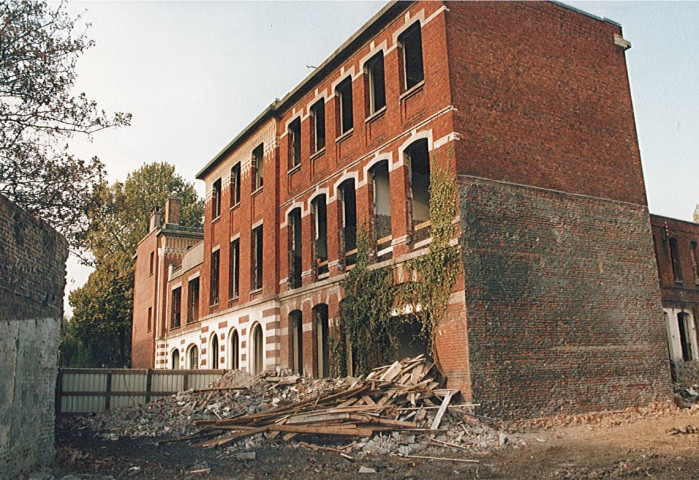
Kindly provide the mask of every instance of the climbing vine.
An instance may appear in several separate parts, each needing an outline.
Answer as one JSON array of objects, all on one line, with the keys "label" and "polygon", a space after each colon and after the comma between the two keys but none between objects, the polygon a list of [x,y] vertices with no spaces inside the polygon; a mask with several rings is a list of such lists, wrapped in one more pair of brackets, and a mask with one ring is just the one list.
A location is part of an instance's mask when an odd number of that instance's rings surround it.
[{"label": "climbing vine", "polygon": [[[456,198],[457,193],[455,180],[446,169],[435,166],[437,157],[433,155],[432,160],[429,213],[431,224],[431,241],[428,251],[425,255],[410,260],[403,265],[403,272],[411,277],[398,285],[396,299],[397,308],[409,312],[419,321],[421,327],[420,336],[427,342],[427,351],[433,358],[437,367],[441,369],[434,345],[437,326],[445,314],[451,293],[459,272],[459,249],[451,244],[457,233],[456,226],[453,221],[457,215]],[[450,160],[454,152],[450,147],[447,152]]]},{"label": "climbing vine", "polygon": [[[419,335],[427,343],[427,351],[440,367],[434,346],[438,323],[445,313],[458,274],[459,252],[451,243],[457,232],[453,221],[457,214],[456,201],[456,183],[447,170],[436,166],[436,156],[432,156],[429,215],[431,223],[431,242],[425,255],[403,262],[396,282],[394,276],[394,266],[370,268],[371,251],[369,237],[363,225],[359,230],[357,237],[357,263],[342,282],[345,297],[341,302],[338,322],[329,339],[329,348],[332,360],[331,373],[336,376],[344,375],[353,369],[355,374],[367,374],[375,367],[386,363],[396,356],[398,345],[398,338],[404,322],[409,322],[413,318],[418,320],[421,329]],[[396,311],[406,313],[397,318],[391,315]],[[354,368],[350,369],[347,363],[350,358]],[[450,161],[454,150],[448,149]]]}]

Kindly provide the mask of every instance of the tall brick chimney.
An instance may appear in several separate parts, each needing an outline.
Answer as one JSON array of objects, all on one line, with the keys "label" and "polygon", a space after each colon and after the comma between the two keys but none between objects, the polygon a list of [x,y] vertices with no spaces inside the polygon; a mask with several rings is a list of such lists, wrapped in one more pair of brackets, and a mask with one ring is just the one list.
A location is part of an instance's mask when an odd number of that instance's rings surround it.
[{"label": "tall brick chimney", "polygon": [[151,211],[149,226],[149,233],[156,229],[162,227],[162,215],[160,211],[160,206],[154,206]]},{"label": "tall brick chimney", "polygon": [[181,203],[180,199],[174,198],[167,198],[165,206],[165,224],[179,224],[181,217]]}]

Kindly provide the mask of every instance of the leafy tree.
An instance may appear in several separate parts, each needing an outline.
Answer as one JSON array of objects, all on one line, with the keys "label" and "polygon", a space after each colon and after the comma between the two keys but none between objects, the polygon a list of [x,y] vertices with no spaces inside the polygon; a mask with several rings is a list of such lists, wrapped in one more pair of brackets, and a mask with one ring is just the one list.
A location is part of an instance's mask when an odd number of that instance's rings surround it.
[{"label": "leafy tree", "polygon": [[134,270],[133,257],[138,242],[147,234],[150,211],[153,206],[162,206],[169,197],[179,198],[182,203],[181,225],[200,227],[203,215],[203,203],[197,196],[193,185],[175,173],[174,166],[164,163],[152,163],[145,165],[128,175],[126,181],[107,185],[103,183],[98,187],[93,209],[88,212],[90,223],[84,240],[94,258],[95,271],[91,274],[86,284],[70,294],[69,302],[73,309],[70,330],[78,344],[78,353],[74,357],[75,366],[107,366],[120,367],[130,365],[130,356]]},{"label": "leafy tree", "polygon": [[80,247],[81,233],[87,222],[86,213],[90,207],[94,189],[104,178],[104,166],[96,157],[89,160],[78,159],[68,151],[66,143],[74,134],[85,134],[89,136],[102,129],[130,124],[131,115],[122,113],[108,115],[83,93],[74,95],[72,91],[76,78],[75,68],[78,57],[94,44],[84,33],[73,34],[80,17],[74,19],[67,14],[65,4],[61,2],[54,9],[44,1],[0,0],[0,192],[28,211],[45,219],[65,235],[73,247]]}]

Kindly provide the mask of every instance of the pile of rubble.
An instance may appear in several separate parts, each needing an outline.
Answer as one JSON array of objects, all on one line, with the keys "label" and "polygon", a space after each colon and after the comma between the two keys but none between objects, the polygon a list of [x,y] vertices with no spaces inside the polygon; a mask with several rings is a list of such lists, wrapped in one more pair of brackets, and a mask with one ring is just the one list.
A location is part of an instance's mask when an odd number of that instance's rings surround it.
[{"label": "pile of rubble", "polygon": [[331,440],[350,439],[350,443],[341,448],[312,445],[303,441],[299,443],[310,448],[328,448],[341,453],[359,449],[368,453],[397,453],[408,456],[426,446],[449,447],[454,449],[485,450],[508,442],[504,434],[499,434],[472,412],[473,405],[457,405],[452,403],[459,390],[440,389],[435,379],[433,366],[421,355],[375,369],[365,378],[327,379],[308,379],[280,369],[257,376],[238,371],[229,372],[205,389],[187,391],[147,404],[112,410],[92,416],[74,418],[70,428],[79,431],[90,431],[108,439],[117,439],[122,436],[137,437],[146,436],[159,437],[160,442],[191,440],[195,445],[206,447],[231,445],[247,448],[278,437],[287,441],[300,435],[307,441],[318,440],[325,445]]}]

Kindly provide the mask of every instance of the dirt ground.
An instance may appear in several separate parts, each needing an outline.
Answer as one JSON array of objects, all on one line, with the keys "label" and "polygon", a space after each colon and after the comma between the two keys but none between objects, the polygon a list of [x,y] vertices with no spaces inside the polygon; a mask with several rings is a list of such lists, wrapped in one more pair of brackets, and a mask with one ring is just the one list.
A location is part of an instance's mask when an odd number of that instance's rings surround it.
[{"label": "dirt ground", "polygon": [[[287,443],[281,440],[267,441],[248,450],[243,448],[219,449],[197,448],[186,442],[161,443],[151,438],[104,440],[85,432],[80,435],[59,426],[57,433],[57,456],[52,468],[45,478],[106,480],[111,479],[238,479],[291,479],[298,480],[376,478],[385,479],[589,479],[616,478],[699,479],[699,407],[689,410],[668,409],[653,415],[613,414],[575,426],[560,426],[570,422],[558,420],[537,425],[518,426],[515,433],[507,433],[507,440],[502,447],[477,454],[469,450],[435,447],[419,451],[415,455],[454,458],[463,462],[445,460],[351,453],[351,460],[331,451],[314,451],[298,443],[304,442],[327,446],[347,444],[341,440],[334,444],[319,439],[298,437]],[[254,452],[255,460],[235,459],[243,451],[248,457]],[[359,473],[372,468],[375,473]]]}]

